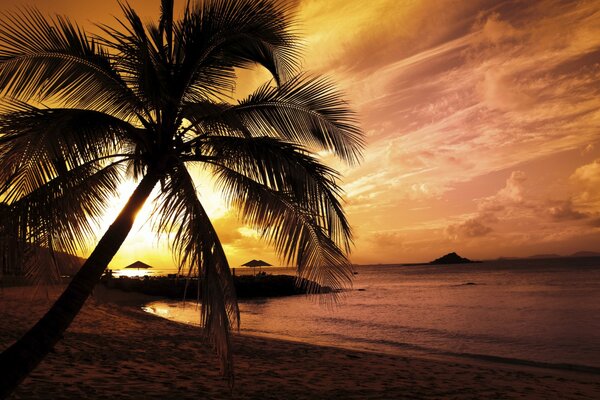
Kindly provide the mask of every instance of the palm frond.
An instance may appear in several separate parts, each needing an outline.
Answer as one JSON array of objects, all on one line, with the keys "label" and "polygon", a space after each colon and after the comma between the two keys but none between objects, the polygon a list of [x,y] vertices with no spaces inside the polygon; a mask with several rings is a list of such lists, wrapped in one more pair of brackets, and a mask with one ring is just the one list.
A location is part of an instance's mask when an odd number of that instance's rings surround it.
[{"label": "palm frond", "polygon": [[246,127],[238,115],[232,112],[228,112],[232,106],[231,104],[207,101],[184,102],[180,113],[181,117],[190,123],[188,130],[192,132],[188,142],[189,145],[193,145],[207,135],[250,137],[254,136]]},{"label": "palm frond", "polygon": [[352,269],[346,255],[350,248],[351,231],[340,202],[342,192],[336,183],[336,172],[321,164],[303,149],[289,143],[270,138],[248,138],[206,137],[200,150],[200,158],[213,165],[218,185],[231,206],[239,210],[243,222],[257,229],[289,263],[297,265],[299,277],[339,290],[350,285],[352,276]]},{"label": "palm frond", "polygon": [[139,130],[127,123],[103,113],[94,111],[74,109],[42,109],[14,101],[10,104],[3,106],[0,112],[0,183],[0,194],[4,194],[6,201],[13,201],[33,191],[67,171],[85,163],[117,155],[121,150],[128,151],[137,142],[143,140]]},{"label": "palm frond", "polygon": [[63,173],[19,199],[6,204],[1,224],[10,237],[17,245],[14,250],[8,248],[6,255],[14,262],[28,266],[27,274],[34,278],[38,278],[45,273],[46,266],[33,262],[25,263],[26,249],[31,249],[39,253],[40,248],[52,252],[56,250],[72,254],[86,247],[86,240],[95,235],[95,226],[116,194],[123,175],[122,160],[106,166],[102,166],[97,162],[90,162]]},{"label": "palm frond", "polygon": [[199,133],[208,133],[230,135],[232,131],[239,131],[238,136],[252,136],[256,137],[267,136],[284,139],[315,150],[327,149],[338,157],[351,165],[356,163],[360,160],[364,144],[362,135],[355,114],[343,100],[341,95],[327,79],[299,75],[280,86],[264,85],[246,99],[233,106],[223,105],[219,108],[214,108],[214,115],[207,114],[206,106],[199,109],[198,103],[186,104],[182,110],[183,116],[199,128]]},{"label": "palm frond", "polygon": [[130,119],[144,108],[113,68],[109,54],[94,40],[89,38],[83,30],[62,16],[47,20],[37,9],[27,8],[13,13],[4,13],[0,21],[0,92],[8,96],[26,101],[32,100],[43,101],[50,98],[61,101],[70,106],[93,109]]},{"label": "palm frond", "polygon": [[305,149],[293,144],[269,137],[255,138],[245,138],[213,136],[205,138],[199,145],[198,152],[210,162],[241,174],[277,193],[284,193],[300,207],[310,214],[316,223],[323,228],[327,235],[331,239],[347,252],[350,251],[352,232],[341,205],[342,190],[337,184],[338,175],[336,171],[320,163]]},{"label": "palm frond", "polygon": [[166,43],[166,52],[168,56],[168,62],[171,63],[173,54],[173,26],[174,22],[173,17],[174,0],[161,0],[161,6],[160,10],[161,12],[159,24],[159,32],[162,39],[163,36]]},{"label": "palm frond", "polygon": [[290,31],[292,8],[288,3],[259,0],[211,0],[197,3],[187,8],[184,17],[177,25],[175,31],[175,47],[182,80],[182,98],[186,101],[198,101],[233,89],[235,76],[232,69],[257,63],[268,69],[279,82],[283,81],[297,70],[299,57],[295,34]]},{"label": "palm frond", "polygon": [[170,232],[172,236],[172,248],[181,272],[187,270],[189,275],[197,275],[199,280],[201,307],[201,322],[209,339],[213,344],[221,361],[224,373],[233,379],[231,346],[229,329],[232,324],[239,328],[239,312],[232,278],[227,259],[217,234],[210,220],[198,198],[194,184],[185,166],[177,165],[169,174],[156,207],[156,229],[160,232]]},{"label": "palm frond", "polygon": [[97,38],[104,45],[117,51],[117,54],[113,55],[114,68],[139,99],[149,106],[151,117],[157,122],[161,116],[156,114],[163,110],[168,98],[169,89],[168,72],[164,63],[165,56],[165,50],[162,46],[162,39],[157,37],[157,33],[154,34],[154,41],[136,11],[127,4],[119,3],[125,19],[116,19],[122,31],[102,24],[100,28],[105,32],[106,37]]},{"label": "palm frond", "polygon": [[[217,183],[232,206],[239,210],[242,222],[258,230],[275,248],[286,261],[297,266],[297,272],[299,277],[333,289],[334,297],[338,289],[350,288],[352,280],[352,266],[343,250],[332,240],[327,231],[319,222],[312,210],[304,208],[292,194],[274,190],[234,170],[221,166],[216,166],[215,170],[218,178]],[[312,286],[308,288],[313,290],[317,288]]]},{"label": "palm frond", "polygon": [[268,135],[273,134],[306,146],[328,150],[350,164],[357,163],[360,159],[364,144],[362,134],[356,116],[332,83],[327,78],[315,78],[305,75],[299,75],[278,87],[265,84],[237,106],[230,111],[237,113],[251,131]]}]

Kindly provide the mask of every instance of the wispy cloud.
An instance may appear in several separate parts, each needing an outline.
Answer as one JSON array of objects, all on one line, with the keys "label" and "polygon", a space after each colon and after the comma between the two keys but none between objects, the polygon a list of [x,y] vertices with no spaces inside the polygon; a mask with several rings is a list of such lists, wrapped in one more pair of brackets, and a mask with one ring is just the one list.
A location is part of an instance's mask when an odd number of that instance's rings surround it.
[{"label": "wispy cloud", "polygon": [[[309,31],[307,66],[333,75],[349,93],[350,101],[358,107],[369,140],[365,160],[359,169],[347,171],[345,178],[352,220],[361,230],[373,232],[423,226],[426,221],[446,221],[445,226],[435,230],[440,247],[449,233],[475,240],[510,237],[515,246],[529,240],[556,241],[558,236],[550,234],[553,223],[572,224],[572,229],[564,227],[562,236],[590,233],[590,226],[581,227],[595,206],[595,195],[581,184],[571,184],[572,192],[549,199],[544,189],[534,185],[540,171],[527,173],[528,184],[514,174],[497,193],[485,199],[465,191],[462,203],[446,203],[458,184],[477,180],[496,171],[517,171],[521,165],[541,160],[576,149],[585,155],[598,154],[593,144],[600,139],[600,3],[593,1],[541,1],[526,3],[514,1],[477,1],[453,3],[453,8],[440,1],[400,2],[377,0],[372,2],[301,2],[300,13]],[[418,253],[404,242],[401,258]],[[357,243],[357,254],[370,248],[359,239]],[[515,223],[510,233],[502,221],[511,220]],[[503,212],[488,210],[492,205],[505,208]],[[519,185],[529,186],[526,194],[519,192]],[[377,236],[387,243],[393,235]],[[518,224],[517,217],[528,222]],[[562,168],[549,163],[548,168]],[[588,166],[590,176],[594,166]]]}]

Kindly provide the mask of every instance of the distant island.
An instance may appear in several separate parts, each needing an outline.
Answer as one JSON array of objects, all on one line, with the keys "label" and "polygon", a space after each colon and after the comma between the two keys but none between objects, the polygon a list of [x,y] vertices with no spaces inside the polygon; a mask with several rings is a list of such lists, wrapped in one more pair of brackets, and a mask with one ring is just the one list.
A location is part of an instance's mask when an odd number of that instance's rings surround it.
[{"label": "distant island", "polygon": [[462,257],[457,254],[458,253],[452,252],[443,256],[428,263],[429,264],[459,264],[474,263],[478,263],[481,261],[473,261],[467,258]]}]

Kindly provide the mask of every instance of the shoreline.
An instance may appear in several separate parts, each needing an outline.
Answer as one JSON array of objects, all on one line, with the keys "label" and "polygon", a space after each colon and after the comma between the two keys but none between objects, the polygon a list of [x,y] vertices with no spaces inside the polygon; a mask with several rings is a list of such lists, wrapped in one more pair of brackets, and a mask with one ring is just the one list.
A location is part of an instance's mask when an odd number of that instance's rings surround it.
[{"label": "shoreline", "polygon": [[[428,360],[433,360],[461,362],[468,362],[476,365],[480,364],[511,367],[515,366],[540,370],[560,371],[570,373],[580,373],[600,376],[600,368],[583,364],[555,363],[526,359],[485,354],[467,353],[455,353],[443,351],[435,351],[431,349],[421,348],[411,345],[401,351],[387,351],[339,345],[332,345],[328,343],[320,343],[301,338],[292,338],[288,336],[268,333],[258,334],[246,332],[238,333],[232,333],[240,337],[251,337],[288,342],[292,344],[304,344],[316,346],[384,355],[417,358]],[[128,304],[141,307],[154,302],[173,302],[173,299],[157,297],[151,297],[145,300],[142,298],[134,304]],[[143,311],[151,316],[187,326],[198,327],[198,325],[160,316],[158,313]]]},{"label": "shoreline", "polygon": [[[237,384],[231,393],[225,380],[220,376],[217,358],[209,347],[201,340],[201,331],[195,327],[149,314],[135,307],[148,300],[142,295],[125,293],[120,298],[109,300],[97,290],[55,349],[19,388],[12,398],[19,399],[48,398],[115,399],[157,398],[272,399],[320,399],[455,398],[596,398],[600,397],[600,383],[597,375],[586,373],[498,363],[402,356],[317,345],[245,334],[232,336]],[[5,348],[41,316],[50,303],[41,296],[30,298],[31,290],[5,289],[0,297],[0,350]]]},{"label": "shoreline", "polygon": [[[364,346],[364,342],[356,339],[357,346],[345,342],[335,343],[312,340],[315,338],[298,337],[270,332],[251,330],[243,330],[238,335],[287,341],[291,343],[300,343],[324,347],[329,347],[354,351],[396,356],[406,356],[434,360],[466,362],[477,364],[517,366],[543,370],[552,370],[596,375],[600,376],[600,367],[583,363],[555,362],[493,354],[466,352],[455,352],[438,349],[423,347],[414,344],[402,343],[402,347],[390,348],[377,348]],[[182,300],[160,297],[149,297],[145,299],[142,295],[136,305],[152,316],[187,325],[198,327],[199,324],[165,316],[161,311],[153,306],[145,307],[155,302],[162,303],[171,307],[175,304],[180,304]],[[194,300],[185,300],[189,305],[193,307]],[[108,289],[109,292],[119,292],[119,289]],[[247,301],[253,299],[241,299],[240,303]],[[147,307],[153,311],[146,310]]]}]

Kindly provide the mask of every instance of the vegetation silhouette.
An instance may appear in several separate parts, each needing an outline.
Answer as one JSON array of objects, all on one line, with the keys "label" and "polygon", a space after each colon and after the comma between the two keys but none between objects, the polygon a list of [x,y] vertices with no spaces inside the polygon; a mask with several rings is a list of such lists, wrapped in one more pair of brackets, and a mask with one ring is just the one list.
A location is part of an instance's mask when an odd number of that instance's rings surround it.
[{"label": "vegetation silhouette", "polygon": [[[200,200],[188,166],[198,165],[212,173],[229,206],[239,209],[240,220],[262,233],[286,261],[297,266],[298,276],[335,289],[350,284],[353,269],[347,258],[351,241],[351,229],[342,208],[337,172],[320,161],[313,152],[325,150],[350,165],[360,161],[364,139],[355,115],[329,80],[300,73],[298,37],[294,32],[292,7],[281,1],[213,0],[187,4],[179,18],[174,18],[173,0],[162,0],[159,21],[146,25],[128,4],[121,4],[122,18],[117,18],[119,29],[101,25],[102,36],[92,36],[63,16],[48,18],[30,7],[5,15],[0,23],[0,89],[3,97],[0,120],[0,197],[6,204],[2,209],[2,231],[15,233],[18,243],[73,253],[94,233],[95,224],[125,178],[139,182],[126,204],[59,299],[34,327],[0,355],[0,398],[6,397],[36,366],[61,338],[129,233],[138,211],[149,197],[153,200],[156,231],[172,233],[172,249],[181,272],[200,275],[201,319],[208,339],[214,346],[227,376],[233,378],[229,328],[239,326],[239,313],[228,262],[216,232]],[[267,69],[274,78],[240,102],[231,101],[237,68],[249,68],[257,64]],[[26,253],[15,251],[24,246],[10,246],[4,259],[24,258]]]},{"label": "vegetation silhouette", "polygon": [[466,258],[459,256],[456,252],[452,252],[445,255],[430,262],[428,263],[431,264],[455,264],[474,263],[478,263],[478,261],[473,261],[467,258]]}]

